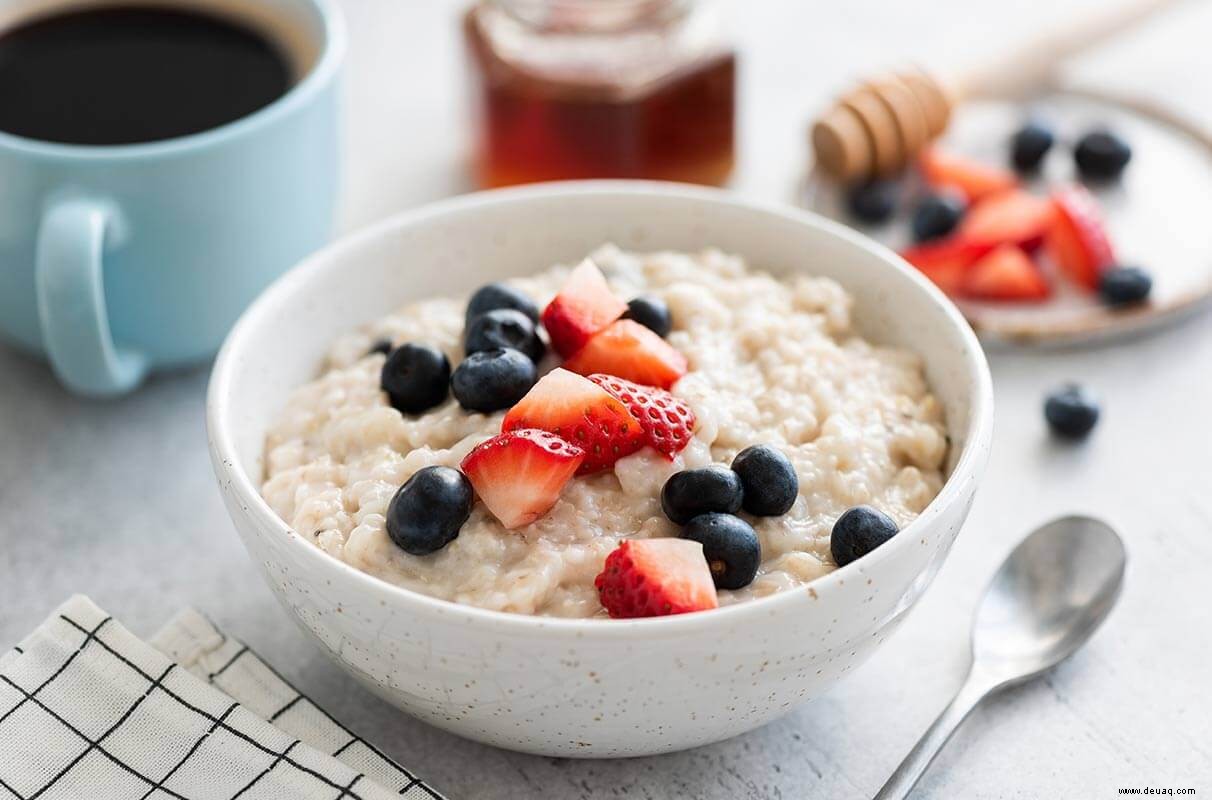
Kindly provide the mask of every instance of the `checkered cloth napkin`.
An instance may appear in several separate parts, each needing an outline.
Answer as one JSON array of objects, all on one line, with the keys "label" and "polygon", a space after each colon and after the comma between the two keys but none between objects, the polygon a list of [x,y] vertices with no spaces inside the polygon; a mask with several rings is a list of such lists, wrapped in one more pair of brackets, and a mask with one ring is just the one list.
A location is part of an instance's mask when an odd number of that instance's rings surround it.
[{"label": "checkered cloth napkin", "polygon": [[353,734],[301,694],[243,644],[222,634],[197,612],[183,611],[148,643],[140,640],[82,595],[71,598],[13,650],[0,657],[0,800],[168,800],[382,800],[443,800],[436,791]]}]

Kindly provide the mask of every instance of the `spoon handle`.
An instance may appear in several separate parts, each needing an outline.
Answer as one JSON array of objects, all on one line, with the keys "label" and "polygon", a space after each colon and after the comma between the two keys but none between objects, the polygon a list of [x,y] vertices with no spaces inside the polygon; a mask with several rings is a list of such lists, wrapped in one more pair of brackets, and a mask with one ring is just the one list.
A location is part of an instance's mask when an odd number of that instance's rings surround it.
[{"label": "spoon handle", "polygon": [[936,756],[968,714],[986,697],[990,690],[988,682],[976,678],[971,671],[953,699],[921,737],[878,793],[873,800],[902,800],[907,797]]}]

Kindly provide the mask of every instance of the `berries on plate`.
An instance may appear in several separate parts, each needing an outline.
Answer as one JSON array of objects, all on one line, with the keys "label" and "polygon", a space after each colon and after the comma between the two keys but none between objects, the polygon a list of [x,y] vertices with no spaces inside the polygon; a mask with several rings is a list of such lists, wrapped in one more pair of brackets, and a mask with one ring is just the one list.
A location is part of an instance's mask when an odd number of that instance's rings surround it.
[{"label": "berries on plate", "polygon": [[1054,210],[1053,203],[1019,190],[1010,190],[982,200],[971,208],[958,228],[957,236],[967,241],[989,245],[1014,244],[1031,251],[1041,244],[1051,223]]},{"label": "berries on plate", "polygon": [[756,575],[761,561],[761,551],[759,539],[752,526],[737,516],[723,513],[707,513],[695,517],[686,524],[681,533],[682,538],[700,543],[713,580],[717,589],[740,589],[750,584]]},{"label": "berries on plate", "polygon": [[453,468],[442,466],[431,466],[423,468],[411,476],[395,494],[389,503],[386,515],[386,529],[390,539],[400,548],[413,555],[426,555],[441,549],[458,536],[460,529],[469,517],[473,501],[472,486],[464,474]]},{"label": "berries on plate", "polygon": [[1085,438],[1097,424],[1100,414],[1099,404],[1092,394],[1078,384],[1068,384],[1046,395],[1044,408],[1045,418],[1052,432],[1059,437],[1076,440]]},{"label": "berries on plate", "polygon": [[1149,273],[1139,267],[1113,267],[1103,274],[1100,282],[1099,293],[1104,303],[1113,307],[1121,307],[1141,303],[1147,299],[1152,289],[1152,278]]},{"label": "berries on plate", "polygon": [[898,532],[898,526],[892,519],[882,512],[868,505],[860,505],[849,509],[836,520],[832,529],[830,545],[832,555],[837,566],[842,567],[867,554],[895,536]]},{"label": "berries on plate", "polygon": [[1100,181],[1117,179],[1131,159],[1132,151],[1127,142],[1109,130],[1099,129],[1087,133],[1078,140],[1074,150],[1074,157],[1076,165],[1083,178]]},{"label": "berries on plate", "polygon": [[780,516],[788,512],[797,498],[799,489],[798,476],[789,459],[780,451],[768,445],[758,444],[744,449],[734,458],[731,467],[740,479],[743,489],[742,509],[756,516]]},{"label": "berries on plate", "polygon": [[710,570],[699,543],[686,539],[658,538],[625,540],[605,559],[604,570],[594,579],[600,602],[612,618],[637,618],[678,614],[718,608],[718,599]]},{"label": "berries on plate", "polygon": [[477,315],[466,325],[464,335],[464,350],[468,355],[478,352],[500,348],[510,348],[520,351],[537,364],[542,358],[546,349],[536,330],[534,323],[523,313],[514,309],[495,309]]},{"label": "berries on plate", "polygon": [[519,429],[497,435],[476,447],[464,459],[461,466],[477,495],[489,511],[509,530],[531,523],[546,513],[556,502],[564,486],[573,476],[585,458],[584,451],[552,433],[533,429]]},{"label": "berries on plate", "polygon": [[911,220],[911,228],[915,242],[921,242],[940,238],[952,232],[963,218],[966,208],[966,202],[959,196],[950,192],[942,192],[926,196],[916,207]]},{"label": "berries on plate", "polygon": [[475,317],[490,311],[500,309],[511,309],[521,312],[536,326],[539,321],[539,311],[535,302],[522,291],[504,283],[494,282],[481,287],[470,298],[466,311],[465,324],[470,324]]},{"label": "berries on plate", "polygon": [[1016,186],[1019,182],[1013,173],[999,167],[990,166],[971,159],[944,152],[937,147],[928,149],[921,157],[919,163],[921,171],[927,183],[936,188],[951,187],[959,191],[970,203]]},{"label": "berries on plate", "polygon": [[670,459],[686,447],[693,435],[696,418],[688,403],[665,390],[650,386],[643,386],[611,375],[594,374],[587,377],[624,404],[643,429],[647,444]]},{"label": "berries on plate", "polygon": [[901,253],[902,257],[928,278],[946,294],[953,297],[959,296],[968,268],[991,249],[991,245],[966,241],[955,236],[910,247]]},{"label": "berries on plate", "polygon": [[1040,120],[1032,120],[1027,122],[1014,133],[1011,139],[1011,163],[1020,172],[1029,173],[1038,171],[1045,157],[1055,142],[1055,137],[1051,129]]},{"label": "berries on plate", "polygon": [[668,389],[688,371],[688,365],[685,357],[654,332],[634,320],[618,320],[594,336],[564,363],[564,368],[582,375],[598,373],[608,374],[638,383]]},{"label": "berries on plate", "polygon": [[627,309],[627,305],[613,294],[600,270],[587,258],[571,272],[560,291],[542,313],[542,321],[548,333],[553,348],[562,356],[567,358],[582,348],[593,336],[619,318]]},{"label": "berries on plate", "polygon": [[994,301],[1015,301],[1024,302],[1045,300],[1051,293],[1051,288],[1041,270],[1022,249],[1012,244],[1003,244],[979,259],[967,270],[960,287],[960,293],[966,297]]},{"label": "berries on plate", "polygon": [[718,464],[706,467],[686,470],[676,473],[665,482],[661,492],[661,505],[666,516],[675,524],[684,525],[696,516],[712,512],[735,514],[740,511],[743,501],[743,487],[740,477],[733,471]]},{"label": "berries on plate", "polygon": [[451,373],[449,360],[441,350],[424,344],[407,343],[391,352],[386,359],[380,373],[380,387],[388,396],[392,406],[403,413],[419,414],[446,401]]},{"label": "berries on plate", "polygon": [[900,185],[894,181],[878,179],[854,185],[847,192],[846,197],[847,207],[851,215],[859,221],[870,224],[877,224],[889,221],[895,210],[900,196]]},{"label": "berries on plate", "polygon": [[627,310],[623,315],[623,319],[633,320],[645,326],[662,338],[666,337],[672,329],[672,316],[668,305],[660,298],[650,295],[639,295],[627,303]]},{"label": "berries on plate", "polygon": [[638,451],[646,442],[645,431],[623,403],[597,384],[584,377],[564,369],[557,368],[543,377],[506,415],[502,424],[502,431],[530,428],[545,430],[555,434],[584,450],[584,458],[578,473],[587,474],[611,467],[617,460]]},{"label": "berries on plate", "polygon": [[499,348],[472,353],[458,366],[451,377],[451,390],[459,404],[466,410],[488,413],[511,407],[527,394],[536,381],[536,369],[534,363],[524,354],[511,348]]},{"label": "berries on plate", "polygon": [[1070,279],[1091,291],[1098,291],[1103,273],[1114,263],[1114,256],[1097,201],[1088,191],[1078,185],[1056,190],[1052,195],[1054,210],[1050,226],[1045,236],[1045,246],[1051,258]]}]

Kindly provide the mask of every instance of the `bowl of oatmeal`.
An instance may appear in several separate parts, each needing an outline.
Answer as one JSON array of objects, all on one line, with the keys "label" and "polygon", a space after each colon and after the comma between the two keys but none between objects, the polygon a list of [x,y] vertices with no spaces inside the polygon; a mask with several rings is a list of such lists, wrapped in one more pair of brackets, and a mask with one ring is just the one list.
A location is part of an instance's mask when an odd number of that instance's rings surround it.
[{"label": "bowl of oatmeal", "polygon": [[290,614],[347,671],[386,700],[435,725],[494,745],[548,755],[601,757],[660,753],[715,741],[755,727],[819,694],[881,644],[929,583],[961,528],[987,457],[992,415],[988,368],[970,330],[950,303],[888,251],[809,213],[748,202],[718,191],[646,183],[593,182],[489,192],[443,203],[381,223],[310,258],[270,288],[234,329],[215,366],[207,405],[212,454],[225,502],[249,551]]}]

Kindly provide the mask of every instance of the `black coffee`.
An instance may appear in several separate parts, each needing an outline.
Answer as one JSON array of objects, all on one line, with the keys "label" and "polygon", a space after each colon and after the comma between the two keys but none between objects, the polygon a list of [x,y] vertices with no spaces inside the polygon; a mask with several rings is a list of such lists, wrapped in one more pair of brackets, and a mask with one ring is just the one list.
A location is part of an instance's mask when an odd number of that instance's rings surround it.
[{"label": "black coffee", "polygon": [[283,95],[290,86],[290,69],[284,56],[274,44],[256,32],[215,16],[177,8],[117,5],[41,17],[0,34],[0,130],[35,139],[76,144],[106,145],[154,141],[200,132],[246,116]]}]

